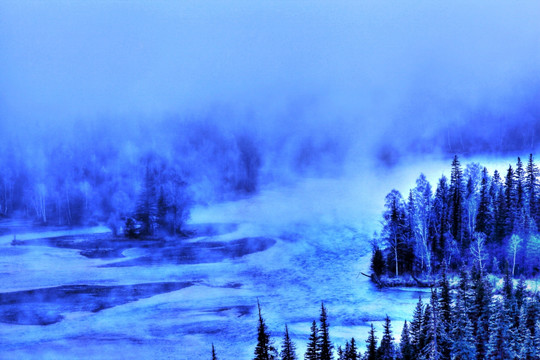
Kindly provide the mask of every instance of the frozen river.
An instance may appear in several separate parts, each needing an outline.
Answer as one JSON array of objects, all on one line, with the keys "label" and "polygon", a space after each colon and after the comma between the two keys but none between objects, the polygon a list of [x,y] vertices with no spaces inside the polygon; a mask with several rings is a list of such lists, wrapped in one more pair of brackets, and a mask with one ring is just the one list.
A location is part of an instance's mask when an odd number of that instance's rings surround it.
[{"label": "frozen river", "polygon": [[[256,197],[193,210],[190,226],[198,233],[193,238],[167,241],[139,241],[113,240],[105,227],[70,230],[25,231],[24,227],[5,226],[0,242],[0,345],[2,359],[40,358],[125,359],[207,359],[213,342],[221,359],[251,359],[255,344],[257,323],[256,302],[260,300],[267,323],[276,343],[280,344],[283,328],[286,323],[302,357],[312,320],[318,319],[320,302],[324,301],[329,311],[332,339],[338,345],[353,336],[363,345],[370,321],[379,326],[387,313],[392,319],[397,337],[405,319],[409,319],[420,291],[408,289],[377,290],[359,271],[369,272],[370,247],[368,233],[361,221],[354,225],[348,207],[325,213],[323,209],[332,207],[332,197],[306,200],[307,195],[338,188],[331,180],[305,183],[302,189],[268,189]],[[340,192],[336,197],[348,196]]]}]

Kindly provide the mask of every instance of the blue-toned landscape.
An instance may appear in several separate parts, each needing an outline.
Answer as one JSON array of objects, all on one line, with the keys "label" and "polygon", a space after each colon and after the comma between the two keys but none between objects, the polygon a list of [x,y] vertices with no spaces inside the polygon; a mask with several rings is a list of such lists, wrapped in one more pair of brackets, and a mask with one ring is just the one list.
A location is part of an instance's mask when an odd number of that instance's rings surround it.
[{"label": "blue-toned landscape", "polygon": [[181,1],[83,1],[0,1],[0,359],[224,359],[285,360],[540,359],[540,173],[537,160],[540,153],[540,6],[534,2],[459,2]]}]

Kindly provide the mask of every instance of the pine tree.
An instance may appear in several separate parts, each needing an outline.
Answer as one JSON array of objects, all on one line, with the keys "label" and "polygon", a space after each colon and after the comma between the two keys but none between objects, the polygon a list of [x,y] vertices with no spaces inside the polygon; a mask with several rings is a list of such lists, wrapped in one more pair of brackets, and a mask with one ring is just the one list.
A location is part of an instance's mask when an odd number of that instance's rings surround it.
[{"label": "pine tree", "polygon": [[214,346],[214,344],[212,344],[212,360],[218,360],[218,358],[217,358]]},{"label": "pine tree", "polygon": [[258,341],[255,350],[254,354],[255,354],[254,360],[273,360],[277,359],[277,352],[272,343],[264,320],[262,316],[260,304],[261,303],[257,302],[259,316],[258,333]]},{"label": "pine tree", "polygon": [[367,349],[365,355],[365,359],[368,360],[379,360],[378,354],[377,351],[377,338],[375,334],[375,330],[373,324],[371,324],[371,328],[369,334],[367,341],[366,339]]},{"label": "pine tree", "polygon": [[463,180],[463,176],[460,163],[456,154],[452,163],[451,178],[450,185],[451,207],[451,232],[454,239],[461,245],[462,249],[464,248],[463,239],[463,203],[464,197]]},{"label": "pine tree", "polygon": [[480,200],[478,208],[478,212],[476,222],[476,226],[475,231],[483,233],[489,238],[492,232],[493,222],[493,216],[491,208],[491,201],[489,191],[489,187],[490,183],[488,174],[485,166],[482,173],[482,178],[480,192]]},{"label": "pine tree", "polygon": [[392,334],[391,325],[391,321],[387,314],[385,321],[383,333],[378,351],[380,360],[391,360],[395,359],[395,354],[394,339]]},{"label": "pine tree", "polygon": [[515,354],[511,345],[514,334],[512,332],[510,328],[509,314],[505,310],[502,303],[497,298],[493,303],[492,315],[490,319],[490,335],[486,359],[491,360],[505,360],[514,358]]},{"label": "pine tree", "polygon": [[376,276],[379,277],[382,275],[386,272],[386,266],[383,253],[378,246],[376,246],[373,251],[373,253],[371,261],[371,269]]},{"label": "pine tree", "polygon": [[441,294],[440,295],[440,311],[441,319],[444,325],[446,331],[449,331],[452,323],[452,319],[451,312],[452,304],[450,292],[450,285],[448,281],[445,268],[443,269],[441,282],[440,283]]},{"label": "pine tree", "polygon": [[413,318],[411,322],[410,328],[411,346],[412,346],[413,358],[418,358],[424,345],[422,340],[423,336],[422,337],[424,318],[424,309],[423,302],[420,296],[417,304],[413,313]]},{"label": "pine tree", "polygon": [[454,310],[454,322],[452,330],[452,339],[453,341],[451,349],[453,358],[463,360],[472,360],[476,359],[476,353],[475,340],[473,336],[473,328],[468,315],[467,316],[468,310],[464,307],[463,296],[457,296],[456,303]]},{"label": "pine tree", "polygon": [[449,210],[450,208],[450,194],[446,177],[442,176],[439,181],[436,191],[432,210],[434,223],[433,225],[435,240],[433,247],[433,251],[437,259],[438,263],[442,263],[446,249],[446,235],[450,228],[449,222],[450,214]]},{"label": "pine tree", "polygon": [[515,176],[515,183],[516,209],[523,209],[525,200],[524,179],[524,172],[523,165],[520,158],[518,156],[517,160]]},{"label": "pine tree", "polygon": [[408,326],[407,321],[405,321],[401,335],[400,344],[401,359],[404,360],[413,360],[414,358],[413,345],[411,344],[411,340]]},{"label": "pine tree", "polygon": [[519,311],[521,311],[525,298],[525,290],[526,288],[525,279],[521,276],[516,287],[515,294],[515,299],[518,312]]},{"label": "pine tree", "polygon": [[328,324],[326,308],[325,309],[324,303],[321,303],[320,328],[320,360],[329,360],[333,359],[333,346],[330,340],[329,335],[329,324]]},{"label": "pine tree", "polygon": [[507,171],[507,174],[505,180],[505,191],[504,195],[505,199],[505,211],[504,215],[505,219],[505,236],[511,235],[514,229],[514,224],[516,216],[516,202],[515,185],[515,181],[514,172],[511,165],[510,165]]},{"label": "pine tree", "polygon": [[359,360],[358,353],[358,352],[355,339],[354,338],[351,338],[350,344],[348,350],[346,350],[347,357],[345,358],[348,360]]},{"label": "pine tree", "polygon": [[531,332],[527,326],[527,313],[524,305],[520,312],[519,325],[517,331],[517,335],[514,342],[514,349],[519,358],[525,360],[534,359],[536,354],[534,347],[534,340]]},{"label": "pine tree", "polygon": [[285,325],[285,331],[280,356],[281,354],[281,360],[295,360],[297,359],[296,354],[296,347],[289,336],[288,327],[289,326]]},{"label": "pine tree", "polygon": [[316,321],[312,321],[311,331],[305,355],[305,360],[320,360],[320,342],[319,331],[317,327]]},{"label": "pine tree", "polygon": [[[427,359],[434,360],[444,359],[444,355],[447,351],[447,349],[450,345],[450,341],[444,329],[440,316],[440,312],[437,291],[436,289],[432,289],[432,294],[430,302],[430,310],[427,324],[426,325],[426,337],[424,349],[422,351],[423,356]],[[426,314],[427,312],[427,307],[426,308]]]},{"label": "pine tree", "polygon": [[473,325],[473,334],[475,338],[477,359],[481,360],[485,358],[486,350],[486,345],[489,340],[489,323],[491,299],[492,298],[490,285],[479,271],[473,271],[471,276],[474,295],[470,318]]},{"label": "pine tree", "polygon": [[533,156],[534,155],[530,154],[525,174],[525,181],[524,188],[526,196],[528,206],[528,210],[531,217],[535,222],[535,224],[539,224],[538,197],[538,180],[539,174],[538,169],[534,162]]},{"label": "pine tree", "polygon": [[[505,191],[500,179],[495,171],[493,183],[497,190],[495,204],[495,212],[494,237],[498,245],[500,245],[505,237],[507,232],[507,222],[508,210],[505,198]],[[496,182],[499,181],[499,183]]]}]

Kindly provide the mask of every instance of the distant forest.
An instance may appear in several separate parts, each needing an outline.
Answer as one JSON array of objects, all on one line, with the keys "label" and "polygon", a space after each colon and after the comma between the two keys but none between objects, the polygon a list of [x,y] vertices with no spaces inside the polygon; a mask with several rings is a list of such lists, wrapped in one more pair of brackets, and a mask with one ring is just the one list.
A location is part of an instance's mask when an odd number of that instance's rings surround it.
[{"label": "distant forest", "polygon": [[75,226],[102,223],[107,223],[113,228],[120,228],[130,216],[147,228],[143,231],[150,232],[166,220],[168,231],[176,218],[179,225],[189,211],[190,204],[203,202],[251,193],[257,190],[262,159],[252,137],[236,132],[221,131],[210,123],[169,120],[160,122],[101,122],[94,124],[87,122],[71,127],[37,129],[24,133],[5,134],[5,140],[0,143],[0,218],[24,218],[34,220],[35,224],[53,226]]},{"label": "distant forest", "polygon": [[537,275],[540,270],[540,236],[537,229],[540,224],[540,190],[538,169],[531,154],[526,165],[518,158],[515,167],[510,166],[503,176],[496,169],[491,176],[488,170],[477,163],[470,163],[463,169],[457,156],[452,161],[450,179],[441,176],[434,191],[424,175],[420,175],[406,199],[396,190],[392,190],[386,197],[381,234],[375,237],[372,264],[373,273],[377,276],[387,275],[396,277],[403,274],[424,275],[436,274],[442,269],[457,270],[464,266],[475,266],[483,273],[487,272],[499,274],[508,268],[512,276],[523,275],[528,277]]},{"label": "distant forest", "polygon": [[[382,334],[378,335],[372,323],[366,341],[359,342],[353,337],[344,344],[337,346],[331,341],[329,320],[326,308],[322,304],[319,325],[313,320],[304,360],[498,360],[532,360],[540,358],[540,301],[538,295],[528,290],[523,277],[515,287],[509,271],[505,274],[502,287],[498,289],[494,289],[487,277],[482,275],[475,266],[471,272],[461,271],[457,283],[451,286],[444,272],[438,285],[432,289],[430,299],[426,303],[420,298],[409,320],[404,323],[399,341],[395,341],[391,320],[387,315],[384,321]],[[292,340],[286,325],[280,348],[272,342],[268,328],[263,318],[259,306],[259,315],[256,347],[253,360],[294,360],[301,359],[296,350],[296,345]],[[217,352],[212,344],[212,360],[219,359]]]}]

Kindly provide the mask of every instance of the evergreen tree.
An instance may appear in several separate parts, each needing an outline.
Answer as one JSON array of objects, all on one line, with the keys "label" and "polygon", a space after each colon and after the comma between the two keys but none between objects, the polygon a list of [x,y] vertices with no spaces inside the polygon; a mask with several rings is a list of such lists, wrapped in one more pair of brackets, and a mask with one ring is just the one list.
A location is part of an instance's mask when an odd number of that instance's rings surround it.
[{"label": "evergreen tree", "polygon": [[[426,325],[426,337],[424,349],[422,351],[423,356],[427,359],[434,360],[444,359],[444,354],[447,353],[447,349],[450,345],[449,339],[444,329],[440,316],[439,302],[436,289],[432,289],[432,294],[430,302],[430,311],[427,324]],[[427,306],[426,308],[426,314],[427,312]]]},{"label": "evergreen tree", "polygon": [[517,309],[519,311],[521,311],[525,298],[525,290],[526,288],[525,279],[521,276],[516,287],[515,293],[515,297]]},{"label": "evergreen tree", "polygon": [[317,327],[316,321],[312,321],[311,331],[305,355],[305,360],[320,360],[320,342],[319,331]]},{"label": "evergreen tree", "polygon": [[538,179],[539,175],[538,169],[534,162],[533,156],[534,155],[530,154],[528,163],[526,168],[524,190],[525,190],[529,213],[531,217],[535,222],[537,224],[539,224],[538,199]]},{"label": "evergreen tree", "polygon": [[505,206],[504,210],[505,224],[505,236],[509,235],[513,232],[514,228],[514,224],[516,216],[516,202],[515,185],[515,181],[514,172],[511,165],[510,165],[507,171],[507,174],[505,180]]},{"label": "evergreen tree", "polygon": [[373,324],[371,324],[371,328],[369,334],[367,341],[366,339],[367,349],[365,355],[365,359],[368,360],[379,360],[377,349],[377,338],[375,334],[375,330]]},{"label": "evergreen tree", "polygon": [[524,208],[525,197],[524,180],[524,172],[523,165],[520,158],[518,156],[517,160],[515,176],[515,206],[517,210]]},{"label": "evergreen tree", "polygon": [[395,359],[395,354],[394,339],[392,334],[390,317],[389,319],[388,314],[385,319],[383,334],[380,345],[378,351],[380,360],[391,360]]},{"label": "evergreen tree", "polygon": [[480,198],[476,222],[476,227],[474,231],[484,233],[488,237],[492,234],[493,221],[493,217],[489,189],[490,183],[488,174],[485,166],[482,173],[482,178],[480,192]]},{"label": "evergreen tree", "polygon": [[347,356],[346,359],[349,360],[359,360],[358,353],[358,352],[355,339],[352,337],[350,343],[349,347],[346,351]]},{"label": "evergreen tree", "polygon": [[424,345],[422,340],[423,336],[422,337],[424,318],[424,309],[423,302],[420,296],[413,313],[413,318],[411,322],[410,328],[411,346],[412,346],[413,358],[418,358]]},{"label": "evergreen tree", "polygon": [[470,319],[471,319],[473,326],[473,334],[475,338],[477,359],[481,360],[485,358],[486,350],[486,345],[489,340],[489,325],[491,298],[492,298],[490,285],[479,271],[473,271],[471,276],[473,285],[474,296]]},{"label": "evergreen tree", "polygon": [[329,335],[329,326],[327,318],[327,314],[326,309],[323,303],[321,303],[320,326],[320,360],[329,360],[333,359],[333,346],[330,340]]},{"label": "evergreen tree", "polygon": [[255,354],[254,360],[277,360],[277,351],[273,345],[270,338],[267,327],[264,320],[262,316],[260,304],[261,303],[257,302],[258,308],[259,319],[258,330],[257,343],[254,354]]},{"label": "evergreen tree", "polygon": [[486,357],[486,359],[493,360],[502,360],[513,359],[515,355],[512,345],[513,334],[510,328],[511,326],[509,319],[509,315],[505,310],[501,302],[497,299],[493,303],[492,315],[490,319],[490,335]]},{"label": "evergreen tree", "polygon": [[450,186],[451,206],[451,232],[454,239],[461,245],[462,249],[464,248],[463,239],[463,203],[464,197],[463,180],[463,176],[460,163],[456,154],[452,163]]},{"label": "evergreen tree", "polygon": [[216,360],[219,358],[217,358],[214,346],[214,344],[212,344],[212,360]]},{"label": "evergreen tree", "polygon": [[385,273],[386,271],[386,264],[385,262],[383,253],[378,246],[375,246],[372,257],[371,262],[371,269],[375,275],[379,277]]},{"label": "evergreen tree", "polygon": [[413,346],[411,342],[411,339],[408,326],[407,321],[405,321],[401,335],[400,344],[401,359],[404,360],[413,360],[414,358],[414,351]]},{"label": "evergreen tree", "polygon": [[441,292],[440,299],[440,311],[441,319],[444,325],[446,331],[449,333],[452,322],[451,310],[452,304],[450,292],[450,285],[448,281],[445,268],[443,269],[441,282],[440,283],[440,288]]},{"label": "evergreen tree", "polygon": [[494,177],[493,183],[497,190],[495,205],[495,212],[494,237],[498,245],[500,245],[506,235],[508,210],[506,201],[505,196],[505,192],[504,188],[501,183],[496,183],[501,181],[499,177],[497,172],[495,172]]},{"label": "evergreen tree", "polygon": [[456,303],[454,310],[454,322],[452,332],[452,339],[453,341],[451,349],[453,359],[468,360],[472,360],[476,359],[476,353],[475,340],[473,336],[473,327],[468,315],[468,309],[465,308],[463,301],[463,296],[457,296]]},{"label": "evergreen tree", "polygon": [[434,199],[432,213],[433,211],[433,222],[434,220],[433,228],[435,239],[433,250],[438,263],[442,263],[446,249],[446,238],[447,234],[450,229],[449,221],[450,217],[450,194],[446,177],[442,176],[439,180]]},{"label": "evergreen tree", "polygon": [[281,360],[295,360],[297,359],[296,354],[296,347],[289,336],[288,327],[289,326],[285,325],[285,331],[280,356],[281,354]]}]

